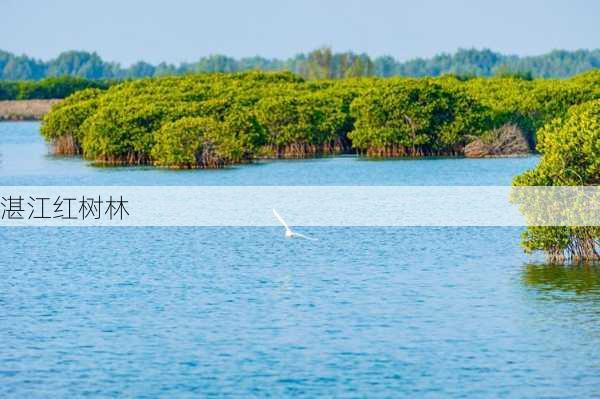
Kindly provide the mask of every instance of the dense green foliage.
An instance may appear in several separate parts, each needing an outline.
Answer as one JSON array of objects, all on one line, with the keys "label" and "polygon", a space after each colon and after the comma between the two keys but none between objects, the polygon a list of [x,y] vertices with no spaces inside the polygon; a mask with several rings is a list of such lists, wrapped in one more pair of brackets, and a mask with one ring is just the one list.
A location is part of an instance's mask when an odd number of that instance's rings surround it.
[{"label": "dense green foliage", "polygon": [[[600,98],[570,108],[566,114],[551,121],[538,132],[538,149],[542,155],[540,163],[533,169],[516,178],[514,184],[520,186],[563,186],[600,185]],[[532,226],[523,234],[523,244],[527,251],[541,250],[546,252],[552,261],[576,260],[600,260],[600,227],[554,227]],[[589,213],[589,208],[581,211]]]},{"label": "dense green foliage", "polygon": [[364,76],[407,76],[418,77],[451,74],[459,76],[507,76],[534,77],[568,77],[591,69],[600,68],[600,50],[584,50],[570,51],[556,50],[544,55],[521,57],[503,55],[489,50],[461,49],[453,54],[441,54],[429,59],[415,59],[404,62],[400,62],[389,56],[372,58],[365,54],[358,54],[350,52],[334,53],[328,48],[323,48],[285,60],[256,57],[236,59],[222,55],[213,55],[201,58],[196,62],[177,65],[163,63],[154,65],[141,61],[125,68],[118,64],[104,61],[95,53],[79,51],[70,51],[62,53],[56,58],[46,62],[23,56],[19,56],[0,50],[0,80],[34,80],[55,76],[74,76],[92,79],[122,79],[154,76],[177,75],[201,72],[236,72],[252,70],[273,71],[287,70],[309,79],[328,79]]},{"label": "dense green foliage", "polygon": [[272,73],[249,72],[228,74],[199,74],[182,77],[147,78],[122,82],[105,90],[89,89],[78,92],[56,105],[44,119],[41,132],[59,154],[79,154],[98,163],[115,164],[153,164],[165,167],[218,167],[262,157],[303,157],[344,152],[352,149],[370,156],[461,155],[465,144],[477,137],[507,123],[517,125],[533,139],[535,131],[549,121],[566,113],[570,106],[600,97],[599,74],[590,73],[567,80],[525,80],[513,77],[468,79],[463,80],[448,76],[439,78],[351,78],[339,80],[306,81],[288,72]]},{"label": "dense green foliage", "polygon": [[230,149],[225,145],[230,140],[235,147],[235,140],[227,135],[226,131],[216,119],[208,117],[184,117],[174,122],[167,122],[160,128],[156,135],[156,144],[152,151],[156,164],[165,166],[178,165],[185,167],[206,166],[219,167],[231,162],[230,155],[238,152]]},{"label": "dense green foliage", "polygon": [[405,80],[393,79],[377,82],[376,88],[368,91],[352,103],[351,114],[356,120],[354,130],[348,135],[356,148],[373,156],[402,156],[443,155],[460,153],[468,135],[478,135],[491,128],[491,111],[459,87],[441,84],[431,80]]},{"label": "dense green foliage", "polygon": [[92,80],[81,78],[65,76],[66,77],[52,77],[43,79],[39,81],[0,81],[0,100],[16,100],[39,99],[59,99],[64,98],[80,90],[91,88],[105,89],[117,82],[112,82],[100,80]]},{"label": "dense green foliage", "polygon": [[99,89],[86,89],[77,92],[61,102],[53,106],[52,112],[45,116],[44,123],[41,127],[41,131],[45,138],[53,142],[55,152],[64,155],[76,155],[81,153],[81,143],[83,140],[83,124],[89,117],[93,115],[97,108],[97,99],[101,92]]},{"label": "dense green foliage", "polygon": [[582,80],[577,76],[569,80],[538,80],[532,81],[515,78],[496,78],[488,79],[480,78],[469,80],[465,86],[466,90],[483,104],[493,110],[496,125],[508,122],[514,122],[531,135],[554,117],[564,114],[570,106],[600,97],[600,74],[589,74],[589,80]]},{"label": "dense green foliage", "polygon": [[258,121],[264,128],[266,132],[267,155],[276,156],[287,156],[302,157],[307,155],[322,154],[341,152],[344,148],[347,123],[349,116],[343,112],[343,102],[325,93],[312,93],[297,96],[293,94],[271,96],[262,98],[256,105],[256,113]]}]

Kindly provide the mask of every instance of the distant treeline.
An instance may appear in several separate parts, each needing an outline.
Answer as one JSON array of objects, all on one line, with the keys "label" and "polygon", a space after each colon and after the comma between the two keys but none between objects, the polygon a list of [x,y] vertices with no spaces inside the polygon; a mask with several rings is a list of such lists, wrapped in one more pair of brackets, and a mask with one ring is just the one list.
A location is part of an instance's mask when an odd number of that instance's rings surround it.
[{"label": "distant treeline", "polygon": [[90,88],[104,89],[108,88],[111,84],[117,84],[116,80],[94,80],[76,77],[64,76],[66,77],[53,77],[47,78],[37,81],[26,80],[22,81],[0,81],[0,100],[18,100],[41,99],[59,99],[67,97],[77,91]]},{"label": "distant treeline", "polygon": [[72,76],[94,79],[123,79],[170,75],[180,75],[199,72],[238,72],[251,70],[274,71],[290,71],[308,79],[331,79],[368,76],[388,77],[393,76],[419,77],[452,74],[465,77],[517,75],[524,77],[562,78],[600,67],[600,49],[571,51],[557,50],[543,55],[522,57],[502,54],[486,49],[461,49],[453,54],[442,54],[426,59],[421,58],[400,62],[390,56],[372,58],[366,54],[357,54],[352,52],[334,53],[330,48],[321,48],[308,53],[304,53],[288,59],[270,59],[257,56],[238,59],[222,55],[211,55],[190,63],[172,64],[162,63],[154,65],[141,61],[126,68],[117,63],[104,61],[98,54],[81,51],[68,51],[46,62],[23,55],[19,56],[0,50],[0,80],[39,80],[47,77]]}]

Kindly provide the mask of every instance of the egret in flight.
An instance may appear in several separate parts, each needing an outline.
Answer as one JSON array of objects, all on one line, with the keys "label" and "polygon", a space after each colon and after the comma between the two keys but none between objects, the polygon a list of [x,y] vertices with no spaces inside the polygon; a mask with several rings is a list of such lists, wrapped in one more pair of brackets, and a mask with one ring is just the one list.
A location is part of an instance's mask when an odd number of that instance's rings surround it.
[{"label": "egret in flight", "polygon": [[288,225],[283,219],[277,212],[274,208],[273,210],[273,214],[284,227],[285,229],[285,237],[288,238],[298,237],[303,238],[314,241],[318,239],[312,238],[296,232],[292,231],[290,227]]}]

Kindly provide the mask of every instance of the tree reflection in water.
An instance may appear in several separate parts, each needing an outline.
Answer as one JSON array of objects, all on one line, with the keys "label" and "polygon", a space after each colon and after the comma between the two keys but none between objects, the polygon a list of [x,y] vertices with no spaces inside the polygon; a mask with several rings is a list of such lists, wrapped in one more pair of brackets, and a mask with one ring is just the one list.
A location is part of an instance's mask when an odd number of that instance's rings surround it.
[{"label": "tree reflection in water", "polygon": [[523,281],[526,286],[533,287],[540,291],[548,291],[568,293],[572,293],[578,295],[591,295],[600,294],[600,263],[591,263],[593,264],[569,265],[545,264],[527,264],[524,269],[523,274]]}]

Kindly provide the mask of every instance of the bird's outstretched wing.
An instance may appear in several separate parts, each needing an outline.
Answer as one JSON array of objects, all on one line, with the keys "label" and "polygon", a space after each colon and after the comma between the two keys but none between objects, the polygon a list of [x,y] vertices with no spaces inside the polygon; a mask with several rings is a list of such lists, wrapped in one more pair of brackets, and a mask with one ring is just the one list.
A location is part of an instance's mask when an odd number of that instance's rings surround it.
[{"label": "bird's outstretched wing", "polygon": [[293,235],[299,237],[313,241],[317,241],[318,240],[317,238],[309,237],[305,235],[298,233],[294,232]]},{"label": "bird's outstretched wing", "polygon": [[287,224],[283,219],[277,212],[274,208],[273,211],[273,213],[280,223],[285,227],[286,231],[291,231],[290,227]]}]

